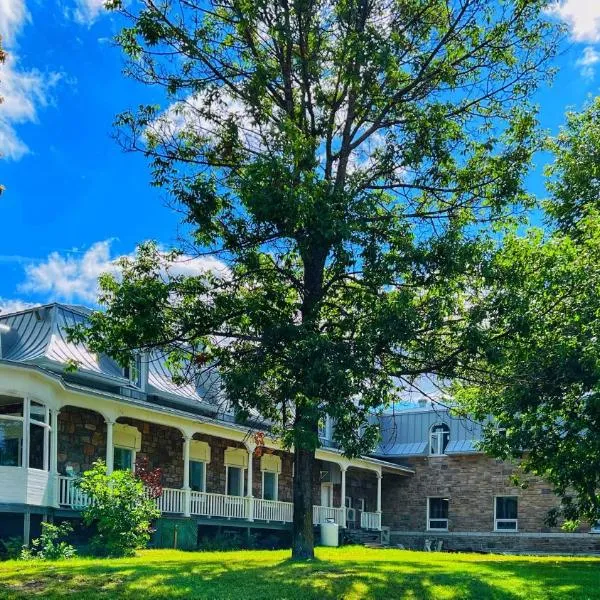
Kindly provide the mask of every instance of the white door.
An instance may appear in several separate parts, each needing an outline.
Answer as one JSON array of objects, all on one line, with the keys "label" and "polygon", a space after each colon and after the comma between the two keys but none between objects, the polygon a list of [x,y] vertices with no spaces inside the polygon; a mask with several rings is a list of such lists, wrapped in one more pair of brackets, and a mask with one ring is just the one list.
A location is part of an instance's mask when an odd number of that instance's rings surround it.
[{"label": "white door", "polygon": [[328,507],[333,507],[333,485],[330,483],[321,483],[321,506]]}]

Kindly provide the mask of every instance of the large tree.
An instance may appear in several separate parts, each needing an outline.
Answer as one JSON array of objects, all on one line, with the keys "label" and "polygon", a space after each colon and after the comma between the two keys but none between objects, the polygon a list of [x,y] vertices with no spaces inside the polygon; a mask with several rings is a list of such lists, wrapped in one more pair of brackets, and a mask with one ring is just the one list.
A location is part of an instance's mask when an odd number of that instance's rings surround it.
[{"label": "large tree", "polygon": [[[550,523],[566,518],[566,525],[577,525],[582,519],[592,524],[600,518],[600,329],[600,99],[596,99],[585,111],[568,115],[566,125],[556,138],[549,140],[548,148],[554,155],[554,161],[547,169],[550,197],[546,202],[546,233],[540,230],[509,239],[489,264],[485,281],[479,280],[485,297],[479,305],[488,315],[488,334],[484,343],[463,361],[463,381],[455,383],[455,393],[466,411],[481,418],[493,415],[495,421],[488,426],[484,448],[497,457],[517,460],[524,471],[544,477],[552,483],[562,498],[562,506],[548,515]],[[498,341],[488,344],[495,335]]]},{"label": "large tree", "polygon": [[424,372],[450,377],[459,357],[479,334],[481,315],[463,301],[493,234],[497,236],[516,211],[531,204],[520,183],[537,145],[536,119],[527,99],[546,75],[557,37],[544,12],[545,0],[219,0],[145,0],[132,4],[112,0],[109,4],[129,21],[117,39],[129,59],[127,71],[132,78],[166,91],[170,107],[143,106],[118,118],[118,138],[126,149],[144,152],[152,165],[153,183],[166,191],[187,225],[180,252],[218,257],[228,268],[188,277],[167,269],[174,259],[152,243],[141,246],[135,259],[123,261],[123,278],[102,278],[104,312],[96,313],[85,336],[93,347],[126,361],[133,349],[164,348],[181,378],[194,376],[192,368],[215,368],[240,421],[258,413],[295,452],[293,557],[313,557],[312,478],[319,420],[327,415],[335,420],[335,437],[349,456],[371,449],[378,433],[367,417],[391,399],[398,388]]}]

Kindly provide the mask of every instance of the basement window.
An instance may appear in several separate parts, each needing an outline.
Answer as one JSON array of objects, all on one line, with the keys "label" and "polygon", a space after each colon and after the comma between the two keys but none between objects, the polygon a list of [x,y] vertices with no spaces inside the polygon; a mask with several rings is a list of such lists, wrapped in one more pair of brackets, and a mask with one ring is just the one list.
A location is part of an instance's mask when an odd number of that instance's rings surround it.
[{"label": "basement window", "polygon": [[518,527],[518,498],[515,496],[497,496],[495,499],[495,531],[517,531]]},{"label": "basement window", "polygon": [[449,498],[429,497],[428,499],[427,512],[427,530],[448,531]]}]

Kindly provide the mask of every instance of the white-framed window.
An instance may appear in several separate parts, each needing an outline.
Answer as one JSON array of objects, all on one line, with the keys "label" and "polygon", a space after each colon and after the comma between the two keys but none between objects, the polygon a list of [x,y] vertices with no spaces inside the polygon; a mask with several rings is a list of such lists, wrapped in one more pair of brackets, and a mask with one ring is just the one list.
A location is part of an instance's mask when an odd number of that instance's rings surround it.
[{"label": "white-framed window", "polygon": [[143,387],[142,386],[142,372],[141,355],[138,353],[136,353],[128,365],[122,368],[122,373],[124,378],[128,379],[131,384],[139,388]]},{"label": "white-framed window", "polygon": [[49,410],[47,406],[33,399],[6,395],[0,395],[0,466],[28,467],[32,469],[49,470],[49,443],[50,437]]},{"label": "white-framed window", "polygon": [[240,467],[230,466],[226,466],[226,495],[233,496],[243,496],[244,484],[244,469]]},{"label": "white-framed window", "polygon": [[262,499],[269,500],[278,501],[278,473],[272,471],[262,470]]},{"label": "white-framed window", "polygon": [[189,483],[192,491],[202,492],[206,492],[206,463],[203,461],[190,460],[189,465]]},{"label": "white-framed window", "polygon": [[429,497],[427,503],[427,530],[448,531],[449,499],[441,497]]},{"label": "white-framed window", "polygon": [[518,496],[496,496],[494,503],[494,531],[518,531]]},{"label": "white-framed window", "polygon": [[331,418],[328,414],[319,420],[318,437],[323,440],[331,440],[332,436],[333,423]]},{"label": "white-framed window", "polygon": [[115,446],[113,454],[113,469],[116,470],[133,471],[135,463],[135,450],[128,448],[121,447]]},{"label": "white-framed window", "polygon": [[357,501],[357,505],[356,507],[359,511],[364,512],[365,510],[365,499],[363,498],[358,498]]},{"label": "white-framed window", "polygon": [[444,454],[450,438],[450,430],[449,426],[443,423],[432,425],[430,432],[430,455],[442,455]]}]

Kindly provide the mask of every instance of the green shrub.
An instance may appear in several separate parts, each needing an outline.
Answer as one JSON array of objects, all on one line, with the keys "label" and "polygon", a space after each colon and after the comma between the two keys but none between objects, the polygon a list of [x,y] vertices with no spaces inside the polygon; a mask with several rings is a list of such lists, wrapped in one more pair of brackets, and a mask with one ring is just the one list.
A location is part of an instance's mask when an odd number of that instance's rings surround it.
[{"label": "green shrub", "polygon": [[148,497],[143,481],[128,471],[115,471],[108,476],[104,461],[96,461],[91,470],[84,472],[82,479],[76,484],[91,499],[92,504],[84,509],[82,516],[85,524],[95,526],[96,532],[91,541],[90,547],[96,555],[116,557],[133,555],[136,549],[145,547],[150,539],[151,522],[161,515],[152,498]]},{"label": "green shrub", "polygon": [[33,540],[30,548],[23,547],[21,553],[20,558],[26,560],[30,559],[53,560],[69,559],[76,555],[76,549],[64,539],[73,531],[72,527],[69,523],[65,522],[58,525],[42,521],[41,525],[42,531],[40,537]]},{"label": "green shrub", "polygon": [[0,540],[0,544],[3,549],[2,555],[4,559],[9,560],[16,559],[20,558],[22,551],[24,547],[24,542],[22,537],[18,536],[16,537],[12,537],[5,540]]}]

